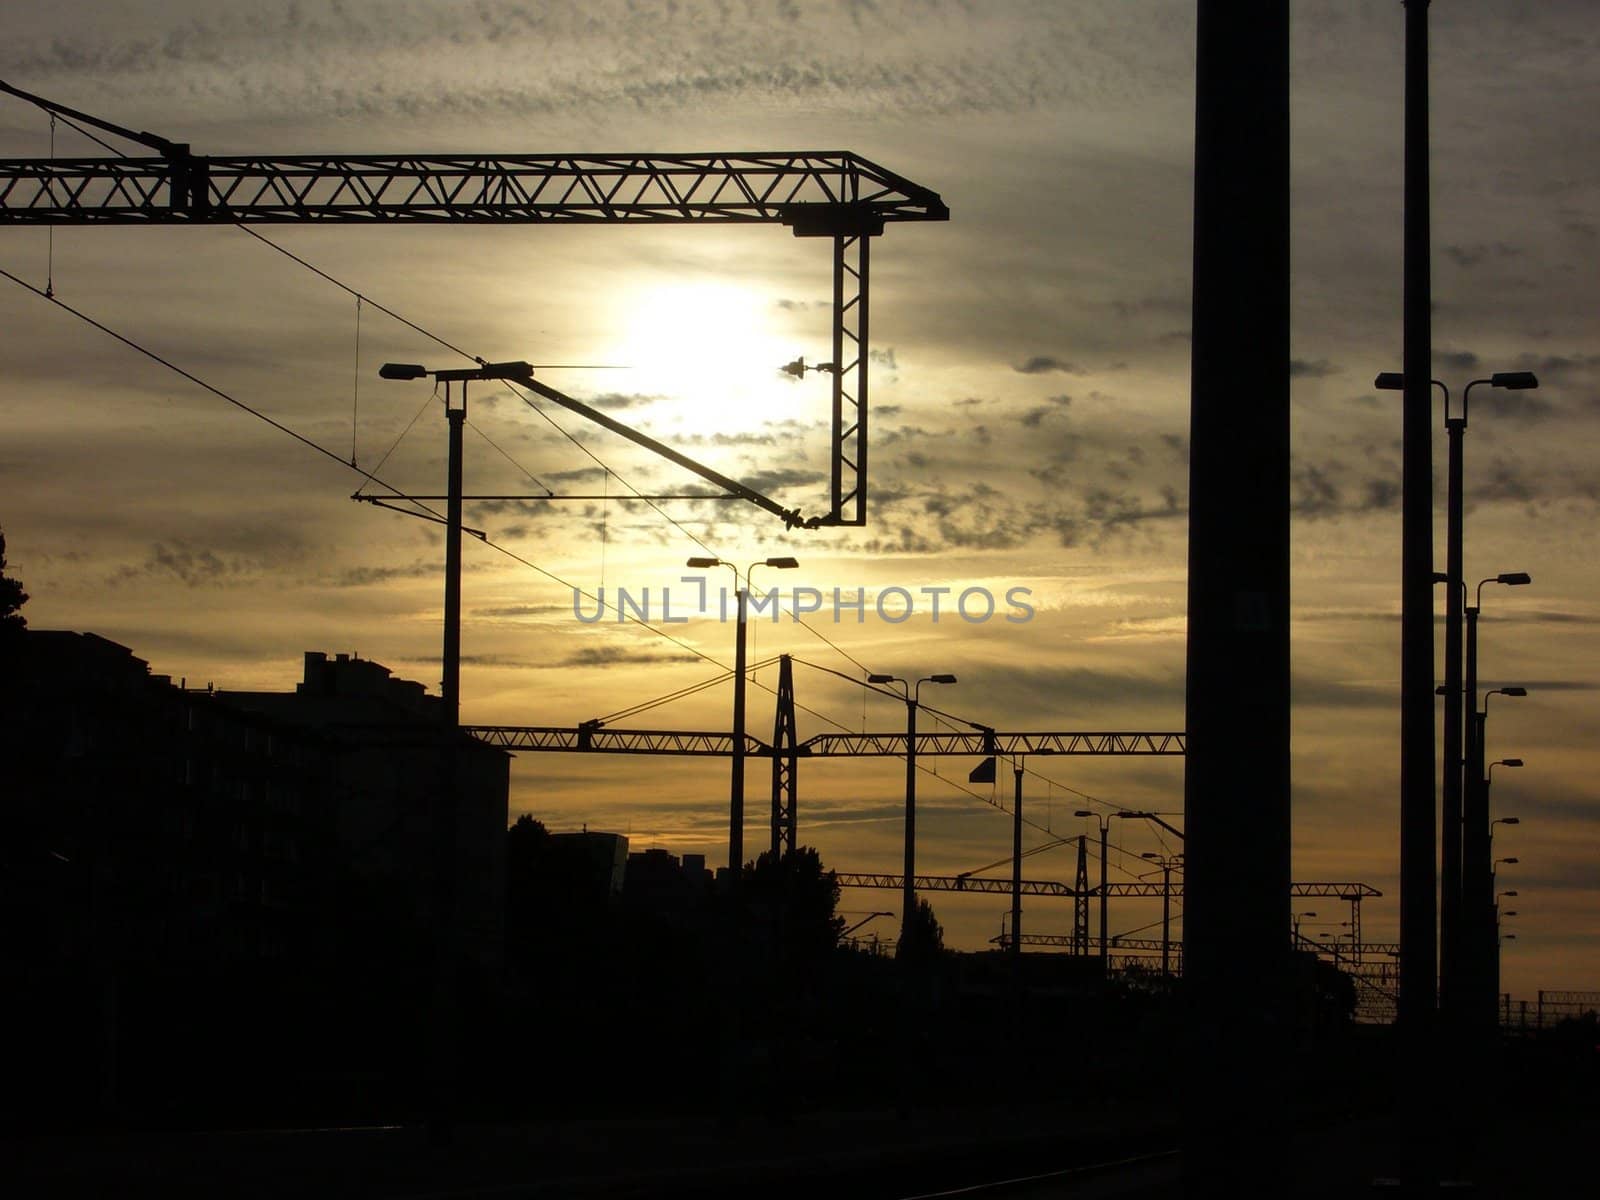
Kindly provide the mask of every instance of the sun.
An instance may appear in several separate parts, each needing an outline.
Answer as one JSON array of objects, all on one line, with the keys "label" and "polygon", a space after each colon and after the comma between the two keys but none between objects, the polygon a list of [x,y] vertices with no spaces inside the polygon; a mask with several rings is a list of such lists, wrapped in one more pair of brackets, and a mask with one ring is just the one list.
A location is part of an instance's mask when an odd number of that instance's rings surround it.
[{"label": "sun", "polygon": [[661,397],[661,403],[651,408],[653,422],[675,424],[696,432],[759,430],[768,421],[801,415],[792,411],[801,400],[785,383],[779,366],[793,357],[792,340],[772,321],[773,302],[751,290],[719,282],[661,282],[635,288],[622,299],[614,327],[618,334],[606,353],[629,369],[616,385],[634,394]]}]

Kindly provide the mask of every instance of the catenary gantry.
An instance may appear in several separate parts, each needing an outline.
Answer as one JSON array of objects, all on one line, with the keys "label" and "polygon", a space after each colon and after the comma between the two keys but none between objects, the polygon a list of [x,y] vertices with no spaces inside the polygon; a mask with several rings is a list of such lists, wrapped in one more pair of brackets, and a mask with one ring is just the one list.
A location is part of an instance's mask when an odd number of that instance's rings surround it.
[{"label": "catenary gantry", "polygon": [[866,521],[868,430],[869,246],[888,224],[948,220],[949,210],[936,192],[847,150],[659,153],[448,154],[216,156],[195,154],[189,145],[121,126],[0,82],[0,91],[157,151],[149,156],[0,159],[0,225],[299,224],[781,224],[798,236],[832,238],[833,246],[832,393],[831,491],[829,512],[804,519],[786,512],[789,524],[862,526]]},{"label": "catenary gantry", "polygon": [[[1184,752],[1183,732],[1129,732],[1033,731],[981,733],[919,732],[916,736],[916,755],[972,756],[1050,753],[1061,755],[1144,755],[1181,756]],[[733,747],[731,732],[614,729],[584,726],[479,726],[465,727],[468,732],[486,742],[511,751],[554,751],[729,756]],[[907,736],[903,733],[823,733],[796,744],[792,752],[800,757],[904,756]],[[773,747],[747,734],[746,755],[752,757],[772,757]]]}]

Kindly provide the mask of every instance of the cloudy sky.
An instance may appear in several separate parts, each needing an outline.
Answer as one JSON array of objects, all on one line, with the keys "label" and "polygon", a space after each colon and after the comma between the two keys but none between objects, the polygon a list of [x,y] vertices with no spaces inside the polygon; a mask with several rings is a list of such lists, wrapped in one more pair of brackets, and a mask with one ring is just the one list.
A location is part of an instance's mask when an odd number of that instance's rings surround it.
[{"label": "cloudy sky", "polygon": [[[0,78],[66,104],[215,153],[850,149],[942,194],[951,222],[893,226],[873,247],[871,513],[866,529],[795,532],[747,505],[619,498],[685,487],[683,473],[577,418],[482,384],[470,398],[469,491],[601,494],[603,502],[478,504],[467,515],[500,549],[468,542],[464,591],[464,719],[476,723],[565,724],[615,713],[715,676],[731,662],[733,630],[710,613],[670,626],[575,620],[572,587],[687,597],[686,556],[798,557],[783,584],[867,593],[869,615],[757,624],[751,661],[786,653],[834,671],[960,676],[927,699],[956,716],[1010,728],[1168,730],[1182,728],[1194,14],[1186,0],[973,3],[901,0],[257,3],[13,1],[0,54]],[[1529,570],[1536,585],[1485,594],[1484,685],[1526,684],[1529,697],[1495,702],[1489,754],[1528,764],[1496,775],[1495,813],[1521,817],[1495,844],[1520,898],[1503,977],[1511,991],[1600,985],[1596,566],[1600,204],[1598,40],[1588,3],[1443,0],[1433,5],[1435,374],[1453,388],[1498,369],[1537,370],[1539,392],[1472,397],[1467,575]],[[34,627],[91,630],[126,643],[160,672],[230,688],[290,688],[304,649],[356,651],[414,679],[437,679],[442,545],[435,526],[348,500],[361,479],[15,285],[0,279],[0,516]],[[1400,363],[1402,8],[1392,0],[1300,0],[1294,10],[1294,877],[1365,881],[1385,891],[1362,915],[1371,941],[1397,932],[1399,437],[1397,398],[1370,383]],[[776,368],[829,357],[829,246],[776,228],[284,228],[263,229],[275,242],[437,337],[488,359],[528,358],[544,379],[809,512],[826,497],[827,382]],[[0,229],[1,266],[404,490],[441,492],[445,425],[427,384],[379,381],[383,360],[461,365],[445,348],[235,229]],[[513,767],[513,806],[558,828],[609,827],[678,852],[725,853],[725,763],[525,754]],[[801,834],[841,870],[899,870],[902,765],[896,759],[805,764]],[[1180,761],[1071,759],[1030,763],[1028,813],[1059,836],[1094,830],[1074,809],[1180,808]],[[1010,853],[1009,789],[964,783],[970,760],[942,759],[919,785],[921,867],[969,871]],[[801,733],[902,727],[904,708],[805,665],[797,668]],[[922,588],[1030,588],[1031,621],[932,619]],[[955,942],[973,947],[998,931],[1005,898],[932,897]],[[617,723],[702,729],[726,723],[728,683]],[[0,103],[0,155],[48,155],[51,124],[30,105]],[[1144,822],[1113,822],[1112,880],[1129,880],[1162,845]],[[909,621],[880,620],[872,601],[893,586],[922,599]],[[1030,876],[1070,879],[1073,857],[1058,849],[1029,858]],[[1065,932],[1071,912],[1041,902],[1027,909],[1028,929]],[[1159,905],[1113,909],[1114,933],[1159,920]],[[755,769],[748,845],[763,843],[764,772]],[[770,693],[754,688],[750,729],[770,733]],[[846,909],[895,908],[891,893],[851,892]],[[1339,934],[1340,906],[1327,903],[1306,930]],[[58,126],[57,154],[102,153]]]}]

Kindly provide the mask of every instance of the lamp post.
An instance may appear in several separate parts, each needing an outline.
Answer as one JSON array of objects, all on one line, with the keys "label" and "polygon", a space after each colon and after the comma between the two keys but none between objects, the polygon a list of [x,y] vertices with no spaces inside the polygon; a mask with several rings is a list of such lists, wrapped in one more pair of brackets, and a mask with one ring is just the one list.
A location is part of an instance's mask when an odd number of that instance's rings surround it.
[{"label": "lamp post", "polygon": [[[1015,963],[1020,961],[1021,945],[1022,844],[1023,784],[1024,766],[1026,755],[1020,753],[1013,756],[1014,786],[1013,816],[1011,935],[1009,946]],[[1032,752],[1036,755],[1050,755],[1056,752],[1051,748],[1042,748]]]},{"label": "lamp post", "polygon": [[1494,899],[1495,908],[1493,973],[1492,982],[1494,998],[1499,998],[1501,985],[1501,947],[1504,937],[1515,937],[1515,934],[1501,934],[1501,919],[1519,916],[1517,910],[1506,910],[1502,912],[1499,907],[1499,898],[1504,897],[1515,897],[1519,894],[1515,889],[1497,893]]},{"label": "lamp post", "polygon": [[[1464,773],[1462,892],[1464,967],[1470,999],[1463,1007],[1473,1025],[1482,1024],[1484,1007],[1494,1002],[1492,993],[1484,999],[1490,968],[1486,955],[1492,934],[1489,927],[1491,901],[1489,859],[1489,818],[1487,776],[1484,765],[1488,697],[1481,712],[1477,708],[1478,648],[1478,623],[1484,585],[1528,586],[1532,577],[1524,572],[1510,572],[1479,580],[1474,594],[1475,604],[1465,610],[1466,626],[1464,701],[1468,705]],[[1503,687],[1492,692],[1514,697],[1526,696],[1525,687]]]},{"label": "lamp post", "polygon": [[1294,940],[1297,946],[1300,939],[1300,923],[1302,918],[1315,918],[1319,915],[1313,911],[1299,912],[1292,914],[1292,930]]},{"label": "lamp post", "polygon": [[386,363],[379,368],[380,377],[390,380],[415,380],[431,375],[445,386],[445,409],[448,427],[446,541],[441,679],[441,721],[447,731],[440,766],[444,782],[431,803],[433,923],[432,1018],[431,1048],[437,1095],[430,1123],[435,1139],[448,1140],[453,1126],[458,1055],[454,1034],[456,1022],[456,965],[460,951],[457,928],[456,883],[459,870],[457,841],[460,736],[461,546],[463,494],[463,428],[465,423],[467,383],[474,380],[531,381],[533,367],[524,361],[488,363],[465,369],[430,370],[420,364]]},{"label": "lamp post", "polygon": [[747,598],[750,574],[758,565],[781,569],[795,569],[799,564],[793,557],[771,557],[750,565],[745,572],[746,588],[739,587],[739,572],[734,564],[716,557],[691,557],[685,565],[702,570],[726,565],[733,573],[736,591],[736,636],[732,727],[729,834],[729,887],[737,889],[742,866],[743,844],[745,765],[746,752],[745,739]]},{"label": "lamp post", "polygon": [[1102,815],[1089,810],[1075,810],[1074,816],[1092,818],[1098,820],[1100,836],[1100,880],[1098,892],[1099,916],[1099,954],[1102,978],[1106,977],[1108,970],[1107,866],[1107,837],[1110,815]]},{"label": "lamp post", "polygon": [[[1162,939],[1162,973],[1164,978],[1170,977],[1170,876],[1174,867],[1181,865],[1183,858],[1182,854],[1167,856],[1152,852],[1144,852],[1141,857],[1154,862],[1161,868],[1163,876]],[[1298,913],[1296,919],[1296,933],[1298,936]],[[1315,913],[1302,914],[1315,917]]]},{"label": "lamp post", "polygon": [[[1443,393],[1448,450],[1446,546],[1446,571],[1433,577],[1447,585],[1444,663],[1445,681],[1441,691],[1445,698],[1442,757],[1439,941],[1440,968],[1439,1005],[1448,1021],[1458,1019],[1463,938],[1461,912],[1463,904],[1463,711],[1466,700],[1462,677],[1462,648],[1465,587],[1463,576],[1463,441],[1468,422],[1470,392],[1482,384],[1510,390],[1526,390],[1539,386],[1533,372],[1503,372],[1469,382],[1463,392],[1460,415],[1452,416],[1449,387],[1437,380],[1429,381]],[[1405,390],[1405,376],[1387,371],[1376,376],[1375,387],[1385,390]]]},{"label": "lamp post", "polygon": [[[463,467],[462,429],[465,423],[467,382],[474,380],[508,380],[527,382],[532,378],[533,367],[524,361],[482,364],[468,369],[430,370],[419,364],[385,363],[379,368],[380,377],[390,380],[411,380],[430,376],[445,384],[445,408],[449,431],[448,444],[445,592],[441,692],[444,724],[452,728],[459,724],[460,606]],[[454,383],[460,383],[458,403],[452,405]]]},{"label": "lamp post", "polygon": [[897,683],[901,685],[907,713],[904,842],[903,897],[901,941],[903,945],[915,914],[915,784],[916,762],[916,715],[920,697],[920,686],[924,683],[953,684],[958,681],[954,674],[942,673],[920,678],[913,682],[886,674],[869,674],[867,683],[876,684]]}]

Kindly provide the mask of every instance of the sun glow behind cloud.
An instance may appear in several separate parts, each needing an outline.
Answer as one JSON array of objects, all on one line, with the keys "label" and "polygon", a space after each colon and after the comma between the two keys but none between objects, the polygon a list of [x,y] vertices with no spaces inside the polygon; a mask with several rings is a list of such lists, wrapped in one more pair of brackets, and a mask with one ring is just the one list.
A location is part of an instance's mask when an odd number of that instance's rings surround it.
[{"label": "sun glow behind cloud", "polygon": [[654,407],[652,419],[678,422],[721,433],[758,431],[766,421],[786,415],[796,399],[778,368],[793,355],[792,344],[770,318],[772,303],[760,294],[732,283],[705,280],[669,281],[636,284],[619,298],[607,327],[610,333],[602,354],[628,368],[625,387],[636,394],[663,397],[673,403]]}]

